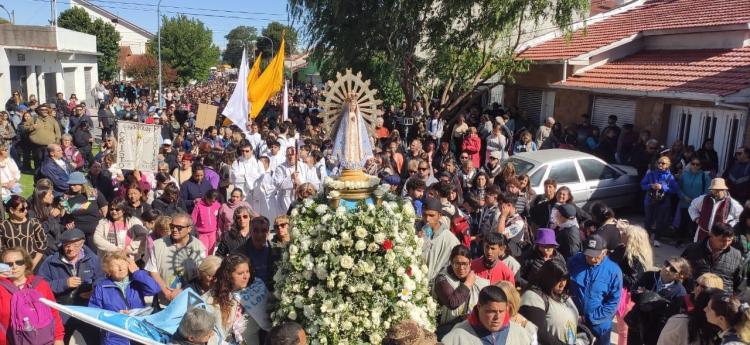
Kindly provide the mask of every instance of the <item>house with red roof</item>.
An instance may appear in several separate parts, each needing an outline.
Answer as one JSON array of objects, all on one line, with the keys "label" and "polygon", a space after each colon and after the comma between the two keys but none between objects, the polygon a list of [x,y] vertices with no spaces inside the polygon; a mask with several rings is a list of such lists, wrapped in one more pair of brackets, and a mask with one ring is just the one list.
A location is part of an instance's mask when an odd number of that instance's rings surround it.
[{"label": "house with red roof", "polygon": [[750,0],[639,0],[591,17],[571,34],[552,33],[525,43],[519,50],[519,58],[531,60],[532,64],[529,71],[515,75],[514,81],[505,86],[505,105],[516,109],[536,124],[549,115],[564,123],[574,125],[583,121],[582,114],[589,115],[591,123],[603,129],[610,115],[616,115],[620,126],[630,123],[638,130],[650,130],[652,136],[669,147],[676,139],[700,149],[704,140],[713,139],[722,169],[736,148],[746,142],[750,136],[748,109],[750,105]]}]

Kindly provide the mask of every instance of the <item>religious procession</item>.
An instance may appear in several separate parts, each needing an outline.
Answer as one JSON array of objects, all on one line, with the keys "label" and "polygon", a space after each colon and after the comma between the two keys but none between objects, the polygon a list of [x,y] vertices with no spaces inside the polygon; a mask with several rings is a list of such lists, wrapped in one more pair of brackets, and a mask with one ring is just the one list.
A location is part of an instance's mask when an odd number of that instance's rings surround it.
[{"label": "religious procession", "polygon": [[[0,117],[0,345],[159,345],[484,345],[750,345],[750,120],[750,3],[746,0],[540,1],[508,6],[507,1],[296,1],[242,5],[231,15],[217,3],[126,4],[113,1],[70,0],[70,9],[56,9],[57,0],[44,0],[53,10],[49,22],[15,24],[15,11],[0,22],[0,97],[8,97]],[[260,32],[253,26],[237,26],[217,41],[216,28],[225,21],[252,22],[261,13],[276,19]],[[157,26],[138,15],[145,11],[157,13]],[[46,37],[55,43],[41,50],[33,45]]]}]

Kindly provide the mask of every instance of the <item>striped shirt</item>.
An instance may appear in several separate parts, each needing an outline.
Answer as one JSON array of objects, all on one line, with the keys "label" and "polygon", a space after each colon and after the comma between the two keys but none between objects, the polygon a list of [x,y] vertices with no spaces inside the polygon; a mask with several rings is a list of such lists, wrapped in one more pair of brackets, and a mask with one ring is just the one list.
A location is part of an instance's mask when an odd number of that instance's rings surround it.
[{"label": "striped shirt", "polygon": [[15,223],[8,220],[3,220],[0,224],[0,242],[3,248],[18,247],[24,248],[30,255],[37,253],[44,254],[47,245],[46,240],[46,235],[40,223],[35,219],[30,219],[20,223]]}]

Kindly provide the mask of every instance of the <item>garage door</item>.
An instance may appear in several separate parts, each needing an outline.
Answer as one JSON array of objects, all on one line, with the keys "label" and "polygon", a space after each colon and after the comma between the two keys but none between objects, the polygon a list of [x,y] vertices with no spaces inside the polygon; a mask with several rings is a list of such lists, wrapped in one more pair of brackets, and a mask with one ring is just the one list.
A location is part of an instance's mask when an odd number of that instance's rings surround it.
[{"label": "garage door", "polygon": [[591,119],[592,125],[594,125],[601,129],[607,126],[607,120],[610,115],[614,115],[618,117],[618,126],[622,126],[624,124],[634,124],[636,102],[632,100],[603,97],[595,97]]},{"label": "garage door", "polygon": [[543,91],[542,90],[524,89],[520,89],[518,93],[518,108],[521,113],[526,113],[531,122],[538,125],[540,115],[542,111]]},{"label": "garage door", "polygon": [[676,140],[680,140],[687,145],[692,145],[699,150],[704,140],[709,139],[714,139],[714,148],[718,154],[719,161],[718,172],[722,173],[735,149],[742,144],[747,121],[747,112],[743,110],[715,108],[703,108],[672,105],[671,110],[669,132],[667,141],[669,145]]}]

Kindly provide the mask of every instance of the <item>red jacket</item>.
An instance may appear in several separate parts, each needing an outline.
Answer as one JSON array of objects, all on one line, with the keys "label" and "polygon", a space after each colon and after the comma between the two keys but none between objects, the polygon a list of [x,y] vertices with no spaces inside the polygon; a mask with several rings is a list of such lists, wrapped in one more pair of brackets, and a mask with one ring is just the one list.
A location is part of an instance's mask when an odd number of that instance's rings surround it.
[{"label": "red jacket", "polygon": [[[0,287],[0,324],[5,325],[10,325],[10,313],[11,299],[12,295],[4,288]],[[50,308],[52,313],[55,325],[55,340],[63,340],[64,336],[64,328],[58,311]],[[45,298],[52,301],[56,301],[54,295],[47,281],[43,280],[38,284],[36,288],[41,294]],[[4,345],[8,344],[7,334],[0,334],[0,345]],[[27,282],[31,282],[35,275],[29,275],[27,278]],[[0,328],[0,332],[3,332],[6,327]],[[0,279],[7,280],[6,278],[0,278]]]},{"label": "red jacket", "polygon": [[480,162],[481,140],[479,136],[475,134],[473,134],[466,137],[463,141],[461,148],[463,152],[467,152],[470,156],[474,168],[479,169],[481,166]]},{"label": "red jacket", "polygon": [[494,267],[490,268],[486,268],[483,262],[483,257],[480,257],[471,261],[471,269],[477,276],[489,280],[490,284],[494,285],[501,281],[508,281],[513,284],[515,284],[515,278],[511,269],[499,259],[497,261]]}]

